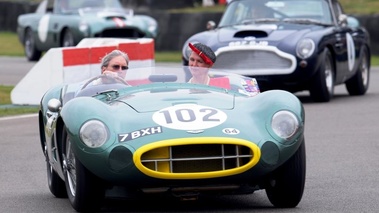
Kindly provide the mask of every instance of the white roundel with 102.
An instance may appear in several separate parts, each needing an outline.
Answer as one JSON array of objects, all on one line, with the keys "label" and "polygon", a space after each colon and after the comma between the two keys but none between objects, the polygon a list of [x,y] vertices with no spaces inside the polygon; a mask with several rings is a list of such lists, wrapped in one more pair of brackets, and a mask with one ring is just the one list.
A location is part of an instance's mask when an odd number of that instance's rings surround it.
[{"label": "white roundel with 102", "polygon": [[201,130],[211,128],[219,125],[225,122],[228,116],[222,111],[211,107],[193,104],[179,104],[162,109],[154,113],[152,118],[154,122],[160,125],[171,129],[184,130]]}]

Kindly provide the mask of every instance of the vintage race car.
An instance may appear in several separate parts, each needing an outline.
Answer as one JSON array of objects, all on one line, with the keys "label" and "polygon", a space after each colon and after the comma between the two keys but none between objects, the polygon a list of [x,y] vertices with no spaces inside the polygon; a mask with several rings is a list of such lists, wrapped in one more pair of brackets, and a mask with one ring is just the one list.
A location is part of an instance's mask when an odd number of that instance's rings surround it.
[{"label": "vintage race car", "polygon": [[40,102],[39,121],[40,139],[43,152],[46,158],[48,183],[51,193],[57,197],[68,197],[74,209],[78,211],[89,211],[98,209],[107,195],[122,191],[128,194],[144,196],[151,193],[190,199],[194,199],[203,194],[240,194],[252,193],[257,190],[265,190],[270,201],[276,207],[295,207],[301,201],[304,189],[306,168],[306,157],[304,133],[304,108],[298,98],[290,92],[282,90],[273,90],[260,93],[258,85],[255,79],[220,71],[209,71],[210,77],[209,85],[189,83],[191,67],[148,67],[128,70],[125,78],[102,75],[84,82],[56,86],[47,91]]},{"label": "vintage race car", "polygon": [[209,46],[215,51],[217,58],[214,68],[221,68],[236,73],[256,78],[260,85],[262,91],[272,89],[283,89],[291,92],[304,91],[309,91],[312,99],[318,102],[328,102],[333,97],[335,85],[345,84],[349,95],[364,95],[368,89],[369,85],[370,58],[371,56],[368,32],[360,25],[356,18],[345,15],[340,4],[335,0],[233,0],[227,7],[218,26],[207,31],[198,33],[190,37],[183,46],[183,63],[188,65],[188,43],[200,42]]},{"label": "vintage race car", "polygon": [[153,18],[146,15],[135,15],[133,10],[124,8],[118,0],[43,0],[36,9],[35,13],[23,14],[18,17],[17,24],[17,31],[19,39],[25,49],[25,54],[29,61],[38,61],[42,53],[54,47],[63,47],[74,46],[80,42],[83,38],[100,37],[131,38],[156,38],[158,31],[158,22]]}]

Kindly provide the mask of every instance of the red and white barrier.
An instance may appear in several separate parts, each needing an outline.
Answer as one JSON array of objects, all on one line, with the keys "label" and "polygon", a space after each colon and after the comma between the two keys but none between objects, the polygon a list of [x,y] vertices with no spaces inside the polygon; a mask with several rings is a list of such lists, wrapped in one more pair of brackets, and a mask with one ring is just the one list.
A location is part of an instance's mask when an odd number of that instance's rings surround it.
[{"label": "red and white barrier", "polygon": [[135,67],[154,66],[155,62],[154,57],[154,39],[139,39],[135,40],[127,39],[99,38],[88,38],[83,40],[75,47],[57,48],[53,48],[46,52],[43,57],[39,60],[19,83],[15,87],[11,93],[11,100],[13,104],[20,105],[38,105],[45,92],[52,87],[61,84],[80,82],[84,80],[101,74],[101,58],[114,49],[118,49],[127,53],[130,59],[129,67]]}]

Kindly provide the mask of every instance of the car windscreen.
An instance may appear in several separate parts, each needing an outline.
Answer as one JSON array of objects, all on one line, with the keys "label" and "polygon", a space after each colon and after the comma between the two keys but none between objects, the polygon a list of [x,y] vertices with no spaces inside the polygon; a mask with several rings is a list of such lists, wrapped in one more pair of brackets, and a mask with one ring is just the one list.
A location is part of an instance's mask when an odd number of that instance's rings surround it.
[{"label": "car windscreen", "polygon": [[85,13],[94,13],[102,11],[122,12],[127,15],[131,12],[132,14],[134,10],[124,8],[120,2],[119,0],[56,0],[54,8],[56,13],[79,13],[83,15]]},{"label": "car windscreen", "polygon": [[95,95],[107,90],[116,90],[131,86],[131,87],[136,86],[150,84],[154,86],[153,84],[167,84],[169,83],[181,85],[186,84],[194,84],[200,87],[215,87],[240,93],[249,96],[253,96],[259,93],[259,86],[255,79],[246,77],[220,70],[213,70],[208,68],[204,68],[184,66],[177,66],[165,67],[156,66],[150,67],[133,68],[123,72],[106,73],[95,77],[85,82],[78,93],[78,96],[86,96]]},{"label": "car windscreen", "polygon": [[333,24],[332,16],[327,1],[323,0],[281,0],[277,1],[263,0],[252,1],[246,0],[241,0],[239,1],[232,1],[226,10],[219,24],[219,27],[231,26],[232,25],[249,23],[249,20],[261,21],[279,21],[298,20],[300,21],[305,19],[310,20],[324,24]]}]

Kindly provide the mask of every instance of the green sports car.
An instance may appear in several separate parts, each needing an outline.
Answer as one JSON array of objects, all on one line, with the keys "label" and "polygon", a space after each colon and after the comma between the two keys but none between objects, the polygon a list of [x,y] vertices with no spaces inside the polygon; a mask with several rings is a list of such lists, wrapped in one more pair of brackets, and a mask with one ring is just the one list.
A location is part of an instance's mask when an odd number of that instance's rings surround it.
[{"label": "green sports car", "polygon": [[25,54],[28,60],[33,61],[38,61],[43,52],[55,47],[62,47],[75,46],[84,38],[98,37],[133,38],[156,38],[158,31],[158,22],[153,18],[146,15],[136,15],[133,10],[124,8],[118,0],[43,0],[36,9],[35,13],[23,14],[18,17],[17,24],[17,31],[19,39],[25,49]]},{"label": "green sports car", "polygon": [[[257,190],[265,190],[270,201],[276,207],[296,207],[301,200],[304,190],[306,167],[306,160],[304,130],[304,108],[298,98],[291,93],[280,90],[273,90],[261,92],[255,79],[220,71],[206,70],[172,66],[170,67],[148,67],[128,70],[123,77],[118,76],[100,75],[87,81],[57,86],[47,91],[40,102],[39,125],[41,146],[46,159],[48,182],[51,193],[57,197],[68,197],[73,208],[78,211],[94,211],[100,207],[108,192],[122,191],[137,195],[156,194],[195,199],[200,195],[209,193],[226,194],[252,193]],[[208,72],[209,79],[206,84],[189,83],[194,72]]]}]

